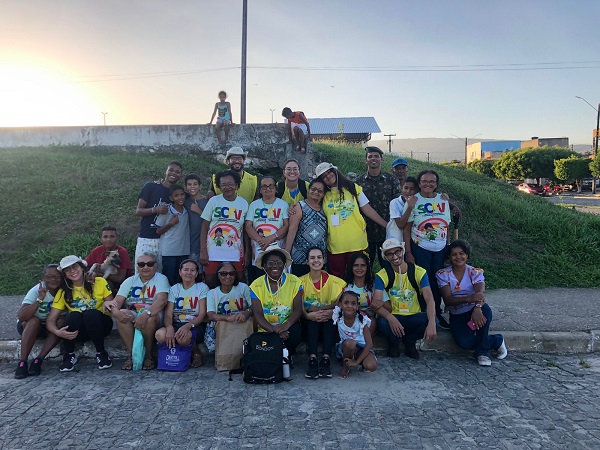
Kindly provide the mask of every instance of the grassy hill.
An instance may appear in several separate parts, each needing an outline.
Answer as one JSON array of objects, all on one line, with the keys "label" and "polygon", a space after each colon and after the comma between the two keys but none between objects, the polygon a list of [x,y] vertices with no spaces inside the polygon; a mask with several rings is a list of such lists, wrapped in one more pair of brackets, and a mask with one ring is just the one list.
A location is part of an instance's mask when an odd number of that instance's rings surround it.
[{"label": "grassy hill", "polygon": [[[92,150],[75,147],[58,147],[49,149],[0,149],[0,184],[5,204],[0,230],[3,242],[0,258],[0,294],[23,294],[36,282],[43,266],[68,254],[86,255],[98,242],[99,229],[106,224],[114,224],[121,232],[121,243],[133,254],[139,221],[134,212],[138,194],[145,181],[161,178],[169,161],[176,159],[184,164],[186,174],[194,172],[203,177],[205,188],[211,174],[224,166],[207,158],[162,154],[132,154],[110,149]],[[433,167],[441,176],[440,189],[448,194],[462,209],[464,216],[459,236],[468,239],[474,247],[473,262],[485,269],[489,288],[551,287],[600,287],[600,269],[596,266],[600,260],[600,218],[549,204],[546,200],[519,193],[513,187],[461,169],[410,160],[410,174],[415,175],[425,167]],[[360,147],[321,143],[314,146],[322,158],[335,164],[344,172],[365,172],[364,153]],[[388,156],[384,169],[389,170],[391,160]]]}]

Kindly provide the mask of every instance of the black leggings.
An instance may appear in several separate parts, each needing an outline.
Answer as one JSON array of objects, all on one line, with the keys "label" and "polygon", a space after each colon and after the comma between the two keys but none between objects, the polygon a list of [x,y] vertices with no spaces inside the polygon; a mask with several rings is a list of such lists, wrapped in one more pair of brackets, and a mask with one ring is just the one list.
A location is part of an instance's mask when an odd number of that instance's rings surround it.
[{"label": "black leggings", "polygon": [[72,340],[64,339],[64,348],[67,353],[74,353],[75,342],[84,342],[91,340],[95,347],[97,352],[101,352],[105,351],[104,342],[104,338],[111,332],[113,325],[112,319],[98,310],[94,309],[81,312],[71,312],[67,314],[63,326],[68,326],[68,332],[79,331],[77,338]]},{"label": "black leggings", "polygon": [[289,335],[288,339],[284,341],[284,345],[288,350],[290,356],[296,354],[296,348],[302,340],[302,328],[300,322],[296,322],[288,329]]},{"label": "black leggings", "polygon": [[306,326],[307,346],[308,354],[317,354],[317,349],[320,335],[322,332],[323,342],[323,354],[331,355],[332,349],[337,332],[337,327],[330,319],[326,322],[318,322],[306,319],[308,320],[305,320]]}]

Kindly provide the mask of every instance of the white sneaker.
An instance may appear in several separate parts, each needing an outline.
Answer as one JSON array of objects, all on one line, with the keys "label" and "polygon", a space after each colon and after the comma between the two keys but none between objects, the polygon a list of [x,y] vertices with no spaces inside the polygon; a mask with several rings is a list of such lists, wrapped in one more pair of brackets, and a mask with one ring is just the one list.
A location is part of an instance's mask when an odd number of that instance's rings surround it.
[{"label": "white sneaker", "polygon": [[508,354],[508,351],[503,338],[502,344],[497,351],[497,359],[501,360],[505,358]]},{"label": "white sneaker", "polygon": [[491,359],[488,357],[484,355],[480,355],[477,359],[479,365],[482,366],[491,366]]}]

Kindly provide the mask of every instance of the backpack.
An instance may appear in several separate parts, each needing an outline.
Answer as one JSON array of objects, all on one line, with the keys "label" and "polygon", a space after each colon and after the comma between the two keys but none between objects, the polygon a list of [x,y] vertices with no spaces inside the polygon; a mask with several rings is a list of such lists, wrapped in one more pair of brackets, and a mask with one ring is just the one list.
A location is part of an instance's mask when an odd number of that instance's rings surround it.
[{"label": "backpack", "polygon": [[[278,383],[285,380],[283,373],[283,366],[284,362],[283,353],[283,341],[276,333],[256,332],[245,339],[243,345],[243,356],[241,362],[241,372],[245,383],[256,384],[269,384]],[[230,371],[230,381],[231,379],[231,373],[239,373],[240,371]]]},{"label": "backpack", "polygon": [[[408,278],[411,285],[417,294],[418,299],[420,307],[422,312],[426,312],[426,303],[419,286],[416,280],[415,273],[415,264],[411,263],[407,263],[408,268],[407,273]],[[385,268],[388,279],[387,284],[385,288],[387,292],[392,288],[395,280],[395,273],[390,265],[386,265]]]},{"label": "backpack", "polygon": [[[304,180],[300,179],[298,181],[298,187],[303,198],[306,199],[308,198],[307,192],[306,183]],[[276,196],[278,198],[282,198],[283,195],[285,190],[285,181],[281,181],[277,183],[277,187]]]}]

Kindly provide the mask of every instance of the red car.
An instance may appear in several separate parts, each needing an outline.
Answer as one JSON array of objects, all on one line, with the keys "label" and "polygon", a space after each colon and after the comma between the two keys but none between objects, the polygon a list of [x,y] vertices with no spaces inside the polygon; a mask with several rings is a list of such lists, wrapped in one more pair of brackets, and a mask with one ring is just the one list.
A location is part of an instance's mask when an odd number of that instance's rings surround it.
[{"label": "red car", "polygon": [[525,193],[536,195],[541,195],[543,196],[545,192],[543,187],[531,184],[526,183],[522,183],[517,186],[518,190]]}]

